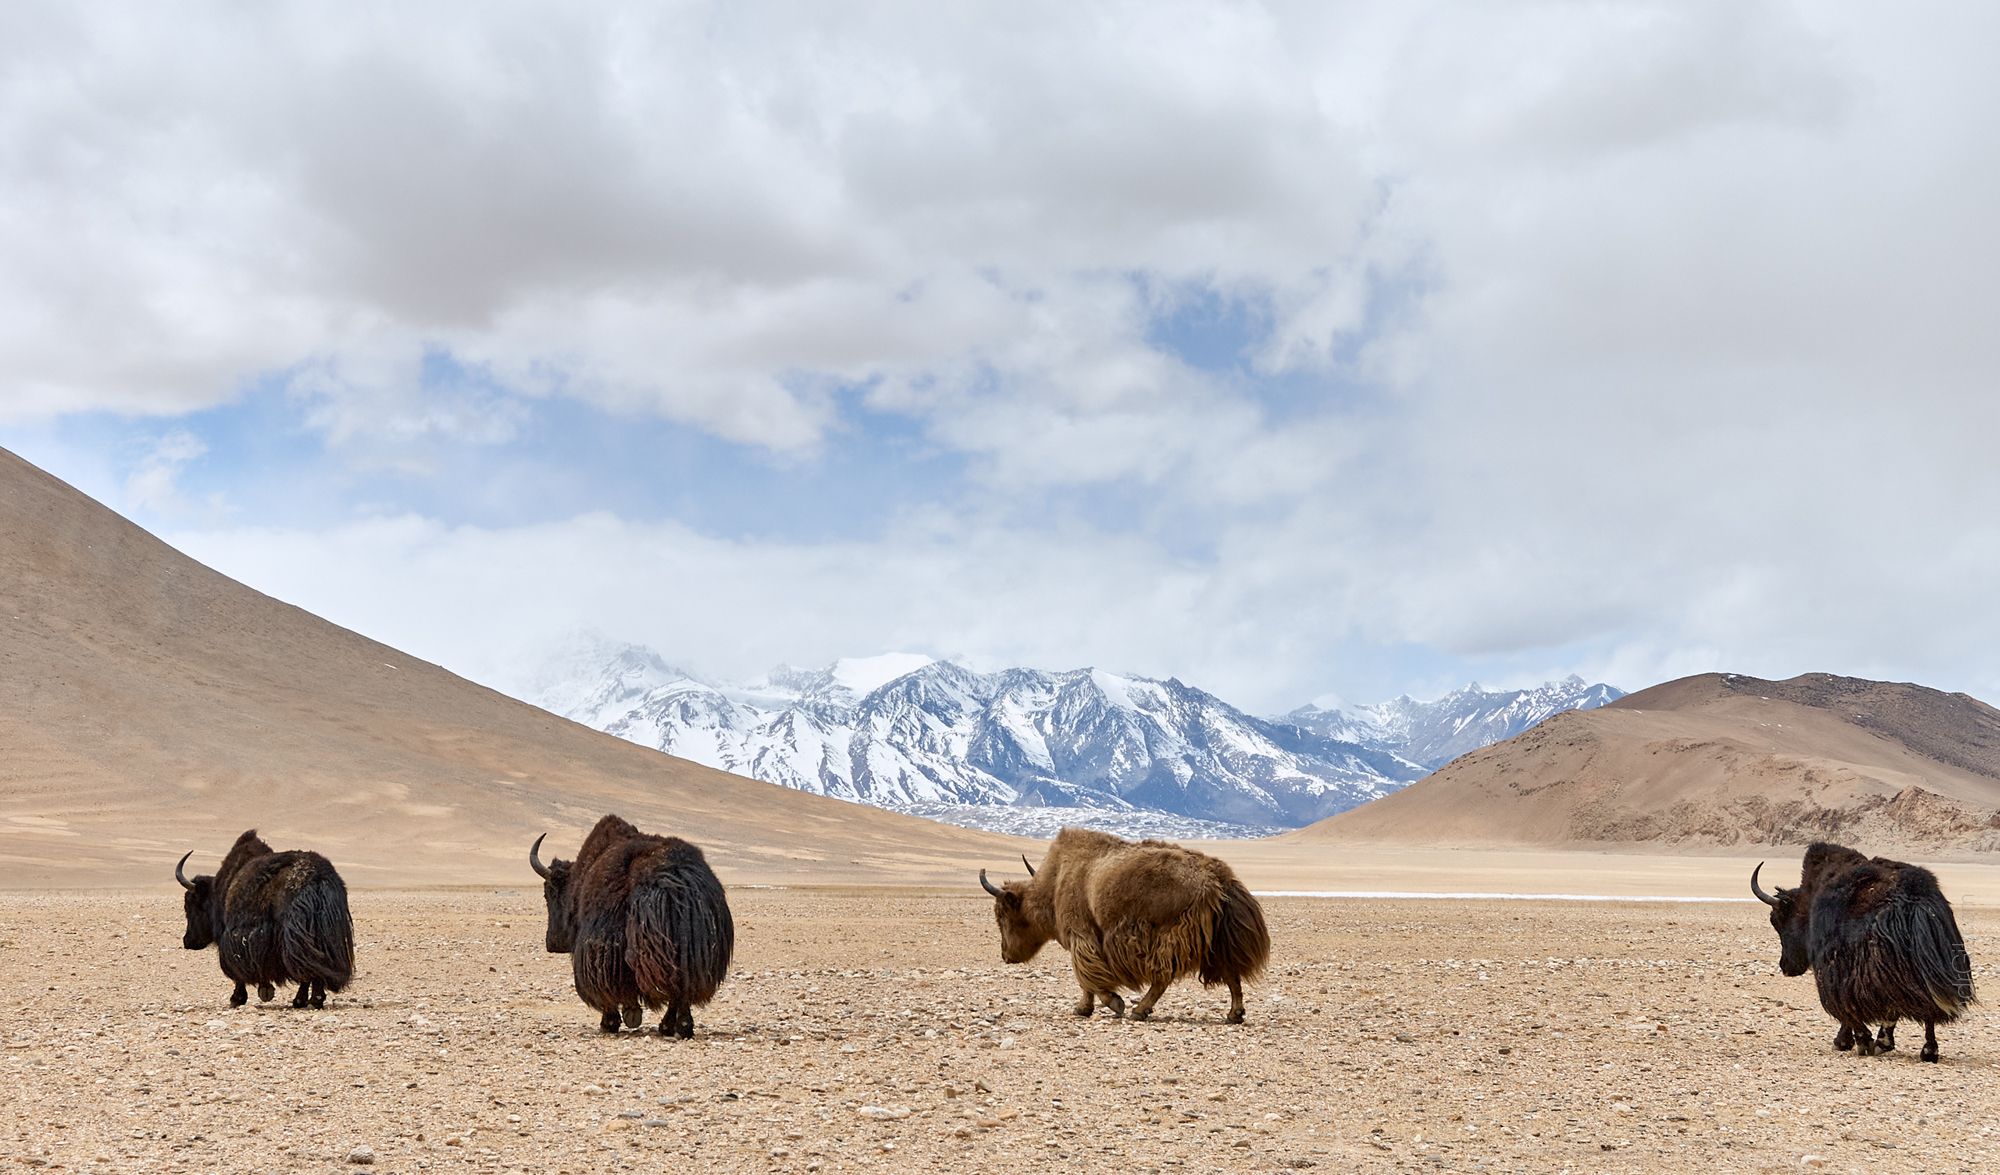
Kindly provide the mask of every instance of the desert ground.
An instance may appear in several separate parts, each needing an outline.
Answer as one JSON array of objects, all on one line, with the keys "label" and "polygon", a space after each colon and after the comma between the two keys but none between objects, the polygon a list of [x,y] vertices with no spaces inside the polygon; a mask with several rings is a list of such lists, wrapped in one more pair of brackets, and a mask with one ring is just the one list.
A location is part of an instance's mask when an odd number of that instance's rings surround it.
[{"label": "desert ground", "polygon": [[[543,952],[541,897],[535,888],[355,892],[360,977],[324,1011],[293,1010],[284,999],[232,1010],[212,951],[183,951],[178,890],[0,893],[0,997],[6,1001],[0,1158],[12,1168],[102,1171],[1115,1171],[1990,1171],[2000,1166],[2000,1024],[1983,1011],[1942,1032],[1943,1064],[1917,1062],[1921,1033],[1905,1027],[1899,1051],[1874,1060],[1836,1052],[1809,980],[1778,975],[1775,938],[1756,904],[1266,898],[1275,957],[1241,1027],[1222,1023],[1227,994],[1179,984],[1148,1023],[1074,1018],[1067,958],[1055,945],[1021,968],[999,962],[989,902],[975,891],[737,887],[731,896],[740,934],[734,975],[686,1043],[633,1032],[605,1038],[570,989],[567,958]],[[1960,904],[1982,986],[1995,991],[1995,908]]]}]

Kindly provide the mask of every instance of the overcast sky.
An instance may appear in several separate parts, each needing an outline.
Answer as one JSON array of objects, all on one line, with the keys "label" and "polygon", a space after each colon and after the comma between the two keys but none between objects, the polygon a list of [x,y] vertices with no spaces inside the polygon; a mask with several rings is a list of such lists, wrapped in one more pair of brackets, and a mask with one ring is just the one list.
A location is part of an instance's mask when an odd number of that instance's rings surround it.
[{"label": "overcast sky", "polygon": [[1813,669],[1917,681],[2000,700],[2000,135],[2000,9],[1990,5],[1576,4],[768,4],[708,5],[7,5],[0,8],[0,440],[215,567],[347,626],[506,688],[562,633],[585,624],[717,677],[898,649],[1000,664],[1176,675],[1254,710],[1579,674],[1630,688],[1714,668],[1779,677]]}]

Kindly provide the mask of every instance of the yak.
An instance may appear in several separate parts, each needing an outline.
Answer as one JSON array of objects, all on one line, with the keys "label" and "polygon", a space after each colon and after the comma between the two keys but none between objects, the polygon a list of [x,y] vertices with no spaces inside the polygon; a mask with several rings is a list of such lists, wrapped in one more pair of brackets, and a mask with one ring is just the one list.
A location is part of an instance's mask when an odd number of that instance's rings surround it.
[{"label": "yak", "polygon": [[548,952],[570,954],[575,988],[583,1002],[601,1012],[601,1030],[610,1033],[642,1025],[641,1007],[665,1011],[657,1029],[661,1036],[693,1037],[692,1008],[709,1003],[724,980],[733,954],[734,926],[725,891],[697,846],[678,838],[643,833],[617,815],[605,815],[587,837],[573,862],[559,859],[544,866],[538,855],[545,833],[531,845],[529,864],[543,879],[548,918],[545,945]]},{"label": "yak", "polygon": [[1904,1018],[1925,1024],[1922,1062],[1939,1061],[1935,1025],[1955,1021],[1975,999],[1969,957],[1951,908],[1929,869],[1879,857],[1870,859],[1852,849],[1829,843],[1813,843],[1804,853],[1799,887],[1768,893],[1758,884],[1761,862],[1751,876],[1751,892],[1770,908],[1770,919],[1781,940],[1780,971],[1791,978],[1812,969],[1823,1008],[1841,1024],[1833,1045],[1840,1051],[1856,1048],[1863,1057],[1894,1049],[1895,1025]]},{"label": "yak", "polygon": [[1269,934],[1260,905],[1222,860],[1162,840],[1131,842],[1100,832],[1067,826],[1059,831],[1038,871],[1023,858],[1030,879],[995,886],[981,869],[979,883],[994,899],[1004,962],[1027,963],[1051,938],[1067,949],[1082,996],[1073,1010],[1088,1018],[1099,1001],[1117,1018],[1126,1015],[1122,989],[1144,991],[1130,1016],[1145,1021],[1167,987],[1179,977],[1198,976],[1204,987],[1227,984],[1231,997],[1228,1023],[1244,1022],[1243,984],[1260,976],[1269,958]]},{"label": "yak", "polygon": [[247,1002],[246,984],[257,984],[260,1001],[271,1000],[277,983],[297,983],[293,1006],[324,1008],[328,992],[339,992],[352,981],[354,966],[353,930],[344,883],[332,864],[317,852],[298,850],[275,852],[253,830],[245,831],[229,850],[215,874],[188,879],[183,870],[192,853],[185,854],[175,866],[175,877],[184,889],[186,926],[182,945],[192,951],[216,944],[221,970],[236,985],[228,1003],[239,1007]]}]

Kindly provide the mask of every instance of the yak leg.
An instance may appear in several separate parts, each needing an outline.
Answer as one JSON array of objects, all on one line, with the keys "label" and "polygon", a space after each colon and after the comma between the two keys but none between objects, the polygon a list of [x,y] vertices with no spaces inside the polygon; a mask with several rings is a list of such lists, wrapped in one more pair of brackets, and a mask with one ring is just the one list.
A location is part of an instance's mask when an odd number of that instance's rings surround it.
[{"label": "yak leg", "polygon": [[316,1009],[322,1009],[326,1006],[327,994],[326,983],[322,980],[315,980],[313,984],[313,991],[310,1001],[312,1007]]},{"label": "yak leg", "polygon": [[1166,989],[1169,981],[1165,980],[1158,980],[1151,985],[1131,1011],[1131,1019],[1142,1021],[1150,1017],[1153,1007]]},{"label": "yak leg", "polygon": [[600,1031],[607,1033],[616,1033],[620,1030],[621,1020],[619,1009],[614,1008],[601,1012]]},{"label": "yak leg", "polygon": [[300,981],[297,990],[290,1005],[296,1009],[302,1009],[308,1006],[312,988],[312,980]]},{"label": "yak leg", "polygon": [[1886,1052],[1895,1050],[1895,1034],[1896,1024],[1893,1022],[1880,1026],[1876,1039],[1876,1044],[1879,1051]]},{"label": "yak leg", "polygon": [[1095,994],[1086,988],[1074,1008],[1075,1014],[1080,1017],[1087,1018],[1093,1014],[1095,1003]]},{"label": "yak leg", "polygon": [[1876,1055],[1878,1051],[1873,1033],[1866,1023],[1844,1026],[1853,1038],[1855,1049],[1859,1055],[1866,1057]]},{"label": "yak leg", "polygon": [[1240,979],[1231,977],[1227,982],[1231,997],[1231,1007],[1226,1019],[1229,1024],[1243,1024],[1245,1017],[1245,1011]]},{"label": "yak leg", "polygon": [[237,982],[229,999],[230,1006],[240,1007],[247,1003],[248,997],[246,987],[242,982]]},{"label": "yak leg", "polygon": [[1854,1042],[1854,1034],[1851,1028],[1843,1023],[1833,1042],[1835,1048],[1839,1051],[1847,1051],[1853,1048]]},{"label": "yak leg", "polygon": [[637,1029],[643,1024],[643,1012],[638,1004],[625,1005],[622,1011],[623,1023],[626,1028]]},{"label": "yak leg", "polygon": [[1939,1049],[1935,1034],[1935,1021],[1926,1020],[1925,1025],[1925,1043],[1920,1053],[1920,1061],[1935,1063],[1939,1061]]},{"label": "yak leg", "polygon": [[694,1029],[691,1005],[683,1003],[670,1003],[658,1026],[658,1032],[661,1036],[693,1039]]}]

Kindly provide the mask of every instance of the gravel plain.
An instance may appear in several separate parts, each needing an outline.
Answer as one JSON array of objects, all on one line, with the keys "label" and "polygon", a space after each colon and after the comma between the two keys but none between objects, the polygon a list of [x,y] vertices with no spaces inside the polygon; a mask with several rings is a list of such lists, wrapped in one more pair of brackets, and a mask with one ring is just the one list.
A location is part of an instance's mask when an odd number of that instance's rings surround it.
[{"label": "gravel plain", "polygon": [[[1754,904],[1267,899],[1274,969],[1250,994],[1248,1024],[1225,1025],[1226,994],[1178,984],[1149,1023],[1074,1019],[1067,957],[1054,945],[1023,968],[1000,963],[989,903],[979,893],[738,888],[730,895],[740,931],[735,974],[685,1043],[633,1032],[605,1038],[570,989],[566,959],[544,953],[538,891],[361,891],[353,895],[361,976],[324,1011],[294,1011],[284,1000],[232,1010],[212,952],[182,951],[178,891],[0,893],[0,1088],[0,1169],[92,1171],[1562,1171],[1988,1171],[2000,1169],[2000,1033],[1984,1010],[1942,1033],[1943,1064],[1919,1064],[1909,1028],[1900,1051],[1874,1060],[1836,1052],[1810,983],[1777,975],[1775,938]],[[1960,909],[1984,989],[1996,991],[1987,910]]]}]

